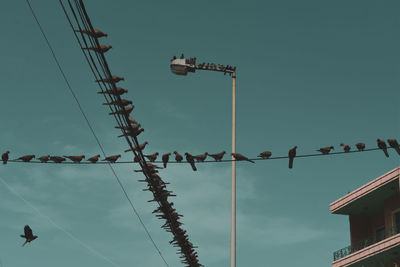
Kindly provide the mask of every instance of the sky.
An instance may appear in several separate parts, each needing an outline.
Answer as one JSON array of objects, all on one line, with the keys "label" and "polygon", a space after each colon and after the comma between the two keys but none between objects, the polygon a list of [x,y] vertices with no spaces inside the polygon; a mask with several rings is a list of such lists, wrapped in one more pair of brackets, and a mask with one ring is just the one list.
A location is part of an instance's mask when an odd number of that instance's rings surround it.
[{"label": "sky", "polygon": [[[398,1],[343,0],[331,1],[304,0],[226,1],[127,1],[85,0],[85,5],[94,27],[110,34],[100,43],[114,46],[106,55],[112,73],[126,78],[119,85],[129,91],[125,98],[132,100],[136,107],[132,114],[145,130],[138,141],[149,141],[144,153],[189,152],[193,154],[229,152],[231,148],[231,78],[218,73],[199,71],[184,77],[172,75],[169,68],[170,59],[183,53],[188,57],[197,57],[198,61],[237,66],[237,151],[252,158],[267,149],[275,156],[286,156],[289,149],[296,145],[298,154],[309,154],[322,147],[334,145],[336,151],[341,151],[340,143],[352,145],[363,141],[369,149],[376,147],[376,139],[400,138],[399,116],[400,22]],[[164,266],[163,262],[152,245],[107,165],[66,165],[9,163],[0,167],[0,176],[12,190],[0,182],[0,266],[111,266],[104,256],[119,266]],[[306,266],[311,267],[332,266],[333,252],[349,245],[349,225],[347,216],[329,214],[330,203],[399,165],[399,157],[392,149],[388,159],[379,151],[320,157],[294,159],[294,169],[288,169],[288,160],[257,161],[255,165],[244,161],[237,164],[237,266]],[[0,49],[2,84],[0,103],[0,151],[11,150],[10,159],[27,154],[44,155],[100,155],[100,150],[57,67],[25,1],[4,1],[0,10],[2,34]],[[229,266],[230,202],[230,163],[198,164],[198,172],[193,172],[188,164],[171,164],[159,174],[177,196],[172,199],[193,244],[198,246],[199,262],[208,267]],[[88,66],[75,39],[58,1],[32,0],[32,5],[79,100],[108,155],[123,154],[122,160],[132,160],[132,154],[122,153],[127,147],[107,110]],[[173,237],[159,227],[164,223],[152,214],[155,204],[147,202],[152,196],[138,180],[142,177],[131,164],[119,164],[115,168],[136,208],[170,266],[182,266],[174,248],[168,243]],[[20,237],[27,223],[40,238],[24,247]],[[56,227],[52,222],[71,233],[79,242]],[[97,254],[83,246],[81,242],[95,250]]]}]

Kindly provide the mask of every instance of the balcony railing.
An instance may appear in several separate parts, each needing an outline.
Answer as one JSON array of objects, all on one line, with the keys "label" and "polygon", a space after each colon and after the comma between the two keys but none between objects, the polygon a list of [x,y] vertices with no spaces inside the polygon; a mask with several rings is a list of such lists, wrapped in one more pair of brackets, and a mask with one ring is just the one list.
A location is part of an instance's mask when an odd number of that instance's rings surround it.
[{"label": "balcony railing", "polygon": [[380,238],[375,235],[369,237],[351,246],[346,247],[334,252],[333,255],[334,261],[347,256],[355,252],[367,247],[371,245],[379,242],[387,238],[397,234],[400,233],[400,226],[395,225],[388,229],[385,229],[384,238]]}]

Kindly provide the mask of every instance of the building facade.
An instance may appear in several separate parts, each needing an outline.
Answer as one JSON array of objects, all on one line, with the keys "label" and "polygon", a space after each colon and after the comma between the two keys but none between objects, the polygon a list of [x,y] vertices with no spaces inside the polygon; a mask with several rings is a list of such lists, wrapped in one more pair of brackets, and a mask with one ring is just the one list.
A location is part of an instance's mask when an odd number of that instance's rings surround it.
[{"label": "building facade", "polygon": [[333,253],[333,267],[400,267],[400,166],[335,201],[329,205],[331,213],[336,214],[348,215],[350,227],[350,244],[346,247],[338,250]]}]

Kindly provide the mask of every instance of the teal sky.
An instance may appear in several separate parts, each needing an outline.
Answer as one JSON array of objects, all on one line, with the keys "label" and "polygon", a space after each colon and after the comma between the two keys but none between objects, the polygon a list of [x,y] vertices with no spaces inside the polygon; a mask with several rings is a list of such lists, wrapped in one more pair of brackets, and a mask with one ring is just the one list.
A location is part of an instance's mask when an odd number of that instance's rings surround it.
[{"label": "teal sky", "polygon": [[[253,157],[265,150],[271,150],[274,156],[286,156],[289,149],[297,144],[299,154],[313,153],[318,148],[332,145],[340,152],[340,142],[352,145],[363,141],[370,148],[376,147],[376,139],[399,138],[400,17],[398,1],[341,0],[335,1],[290,0],[270,1],[126,1],[86,0],[85,4],[93,25],[110,34],[100,42],[114,47],[106,54],[112,73],[126,78],[120,85],[129,90],[127,96],[136,106],[133,115],[146,130],[138,140],[150,142],[145,152],[215,153],[231,148],[231,79],[219,73],[197,72],[186,77],[173,76],[169,69],[170,58],[183,52],[188,57],[197,57],[199,62],[212,62],[237,66],[237,152]],[[237,266],[305,266],[312,267],[331,266],[333,252],[350,244],[348,217],[329,214],[329,203],[399,165],[399,157],[391,150],[389,160],[379,151],[322,157],[295,159],[293,170],[287,168],[287,160],[259,161],[255,164],[238,162],[237,170]],[[0,101],[1,138],[0,151],[11,150],[11,159],[27,154],[46,155],[96,155],[100,151],[58,69],[24,0],[2,2],[0,10],[1,39],[0,46],[2,85]],[[0,177],[41,212],[85,243],[120,266],[164,266],[129,205],[107,165],[83,166],[10,163],[0,168]],[[198,171],[193,173],[189,165],[171,165],[160,173],[177,195],[173,200],[193,244],[198,246],[199,262],[208,267],[229,266],[230,163],[198,164]],[[0,260],[5,266],[111,266],[108,262],[98,257],[58,229],[0,183]],[[122,160],[131,160],[133,156],[122,153],[127,147],[106,108],[90,71],[58,2],[32,0],[32,5],[72,86],[103,145],[107,154],[123,154]],[[168,242],[173,237],[159,227],[164,223],[151,214],[156,205],[146,202],[152,198],[151,192],[143,192],[144,184],[136,181],[143,177],[133,171],[133,165],[122,164],[115,167],[143,219],[170,266],[182,266],[174,249]],[[40,237],[24,248],[20,236],[27,223]]]}]

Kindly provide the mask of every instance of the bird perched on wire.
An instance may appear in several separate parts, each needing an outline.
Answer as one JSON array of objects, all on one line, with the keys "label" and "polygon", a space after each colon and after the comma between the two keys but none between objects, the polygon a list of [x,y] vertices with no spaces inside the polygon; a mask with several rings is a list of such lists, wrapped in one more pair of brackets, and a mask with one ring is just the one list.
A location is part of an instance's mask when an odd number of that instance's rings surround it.
[{"label": "bird perched on wire", "polygon": [[9,156],[10,151],[6,151],[6,152],[2,154],[2,158],[3,164],[7,164],[9,158],[8,154]]},{"label": "bird perched on wire", "polygon": [[112,48],[112,46],[107,46],[102,45],[98,46],[87,47],[87,48],[85,47],[81,49],[85,50],[89,50],[99,53],[104,53],[108,51],[108,50]]},{"label": "bird perched on wire", "polygon": [[95,81],[97,82],[112,83],[116,83],[125,79],[122,77],[117,76],[113,75],[112,77],[109,77],[98,80]]},{"label": "bird perched on wire", "polygon": [[389,139],[387,140],[390,146],[390,147],[394,148],[399,155],[400,155],[400,149],[399,144],[396,139]]},{"label": "bird perched on wire", "polygon": [[18,159],[23,161],[24,162],[28,162],[32,160],[34,157],[35,159],[35,155],[27,155],[23,156],[18,158]]},{"label": "bird perched on wire", "polygon": [[103,103],[103,105],[117,105],[121,107],[124,107],[133,103],[131,100],[121,99],[121,101],[118,100],[112,101],[108,103]]},{"label": "bird perched on wire", "polygon": [[135,162],[135,163],[139,162],[139,158],[137,154],[136,156],[135,154],[133,162]]},{"label": "bird perched on wire", "polygon": [[191,168],[192,166],[193,171],[197,171],[197,169],[195,165],[194,159],[192,155],[186,152],[185,153],[186,160],[189,164],[190,162]]},{"label": "bird perched on wire", "polygon": [[288,154],[289,160],[289,167],[290,169],[293,168],[293,162],[296,155],[296,152],[297,146],[294,146],[293,148],[289,150]]},{"label": "bird perched on wire", "polygon": [[208,154],[206,151],[204,154],[198,155],[193,156],[193,158],[197,160],[197,162],[204,162]]},{"label": "bird perched on wire", "polygon": [[175,159],[178,163],[182,162],[183,158],[183,156],[176,151],[172,152],[175,154]]},{"label": "bird perched on wire", "polygon": [[168,160],[169,162],[169,157],[171,154],[172,153],[167,153],[162,155],[162,160],[164,168],[168,167],[167,166]]},{"label": "bird perched on wire", "polygon": [[115,163],[118,159],[119,158],[122,156],[118,154],[119,155],[115,155],[109,156],[102,160],[103,161],[107,161],[111,163]]},{"label": "bird perched on wire", "polygon": [[133,104],[132,106],[123,108],[124,109],[120,109],[113,112],[110,112],[109,115],[113,115],[118,114],[120,115],[127,114],[129,115],[133,110],[135,106]]},{"label": "bird perched on wire", "polygon": [[334,149],[334,147],[332,146],[328,147],[320,148],[319,150],[315,150],[320,152],[322,152],[320,153],[327,155],[325,154],[329,154],[330,151]]},{"label": "bird perched on wire", "polygon": [[134,147],[133,149],[131,148],[124,151],[126,152],[133,151],[137,151],[141,150],[140,151],[144,149],[148,143],[147,141],[141,144],[137,147]]},{"label": "bird perched on wire", "polygon": [[237,153],[231,153],[232,156],[238,161],[248,161],[254,163],[255,163],[254,161],[241,154]]},{"label": "bird perched on wire", "polygon": [[109,94],[117,96],[119,95],[119,96],[128,92],[129,91],[120,87],[117,87],[112,89],[99,92],[97,93],[100,94]]},{"label": "bird perched on wire", "polygon": [[49,161],[50,155],[44,155],[46,156],[42,156],[37,159],[39,159],[41,163],[47,163],[48,159]]},{"label": "bird perched on wire", "polygon": [[341,142],[340,147],[341,145],[346,153],[350,151],[351,149],[352,148],[348,145],[346,145],[342,143]]},{"label": "bird perched on wire", "polygon": [[61,163],[66,160],[64,157],[56,156],[52,156],[51,155],[50,160],[56,163]]},{"label": "bird perched on wire", "polygon": [[93,31],[87,30],[75,30],[75,32],[78,32],[83,33],[95,38],[106,37],[109,35],[99,30],[94,29]]},{"label": "bird perched on wire", "polygon": [[387,149],[387,146],[385,142],[386,141],[380,140],[378,137],[377,142],[378,148],[382,149],[386,157],[390,157],[389,156]]},{"label": "bird perched on wire", "polygon": [[272,153],[269,151],[265,151],[261,153],[257,156],[262,158],[264,159],[267,159],[271,157]]},{"label": "bird perched on wire", "polygon": [[154,162],[157,158],[159,154],[157,151],[156,153],[154,153],[150,155],[144,155],[144,157],[148,158],[150,162]]},{"label": "bird perched on wire", "polygon": [[21,237],[26,239],[26,241],[24,242],[22,246],[26,245],[25,244],[29,243],[39,237],[35,235],[33,235],[32,229],[28,226],[30,225],[25,225],[24,230],[24,235],[20,235]]},{"label": "bird perched on wire", "polygon": [[366,147],[364,143],[357,143],[356,146],[359,152],[360,151],[364,151],[365,147]]},{"label": "bird perched on wire", "polygon": [[218,162],[221,161],[223,157],[226,152],[227,151],[222,151],[222,152],[215,154],[209,154],[207,155],[211,157],[215,159],[214,160]]},{"label": "bird perched on wire", "polygon": [[92,157],[88,158],[88,162],[89,161],[92,163],[96,163],[99,159],[100,155],[98,154]]},{"label": "bird perched on wire", "polygon": [[73,162],[76,163],[80,163],[85,157],[84,155],[78,156],[64,156],[66,155],[62,156],[69,159]]}]

